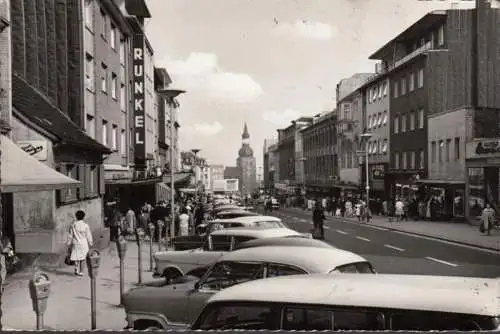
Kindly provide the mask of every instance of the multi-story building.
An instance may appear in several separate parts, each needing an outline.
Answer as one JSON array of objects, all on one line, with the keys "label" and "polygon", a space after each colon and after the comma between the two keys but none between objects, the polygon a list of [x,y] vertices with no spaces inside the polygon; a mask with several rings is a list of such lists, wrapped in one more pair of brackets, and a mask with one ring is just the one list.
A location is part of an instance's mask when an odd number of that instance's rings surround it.
[{"label": "multi-story building", "polygon": [[143,35],[144,39],[144,87],[145,95],[144,100],[145,122],[146,135],[145,138],[146,166],[147,169],[155,169],[158,165],[159,160],[158,147],[158,131],[157,112],[154,107],[157,97],[155,93],[154,80],[154,51],[146,35]]},{"label": "multi-story building", "polygon": [[301,160],[304,168],[302,179],[308,193],[323,193],[327,192],[334,196],[338,196],[334,190],[338,176],[338,170],[336,148],[337,135],[336,120],[337,115],[336,111],[330,111],[314,117],[313,123],[301,130],[303,141],[303,156]]},{"label": "multi-story building", "polygon": [[[170,172],[173,164],[170,160],[170,148],[173,148],[170,127],[171,120],[170,115],[171,111],[166,102],[164,97],[159,94],[155,94],[155,98],[154,109],[157,115],[158,133],[158,166],[165,172]],[[165,68],[160,68],[154,67],[154,88],[156,92],[166,88],[172,81]],[[177,155],[175,151],[174,156],[174,160]]]},{"label": "multi-story building", "polygon": [[304,147],[303,134],[301,130],[307,127],[312,124],[313,118],[302,117],[297,120],[291,123],[295,125],[294,152],[294,161],[295,181],[296,185],[301,187],[303,192],[305,192],[305,162]]},{"label": "multi-story building", "polygon": [[[350,197],[353,192],[359,192],[361,184],[360,162],[362,162],[360,154],[364,151],[365,145],[360,136],[364,131],[363,126],[364,122],[363,117],[363,111],[364,91],[361,87],[374,75],[362,74],[347,79],[341,80],[337,86],[337,144],[339,175],[338,187],[347,191],[347,193],[341,193],[340,196]],[[351,90],[349,94],[347,87]]]},{"label": "multi-story building", "polygon": [[84,22],[84,1],[70,0],[56,3],[20,0],[11,2],[11,25],[10,29],[12,46],[10,86],[1,87],[12,93],[12,106],[5,110],[13,115],[7,117],[11,131],[6,127],[5,136],[2,136],[2,156],[7,157],[6,164],[2,163],[2,194],[4,224],[2,233],[12,239],[18,253],[63,253],[66,249],[65,243],[67,231],[76,211],[81,210],[86,212],[86,220],[96,238],[105,241],[102,211],[104,188],[104,156],[114,153],[110,149],[89,136],[83,129],[85,125],[85,94],[86,80],[85,75],[84,26],[75,25],[76,22]]},{"label": "multi-story building", "polygon": [[221,180],[225,179],[224,178],[224,165],[218,164],[214,164],[210,165],[210,172],[211,174],[210,179],[210,189],[214,189],[213,188],[214,181]]},{"label": "multi-story building", "polygon": [[211,174],[210,165],[204,159],[200,159],[197,164],[193,166],[193,170],[194,174],[195,182],[197,186],[203,187],[204,190],[208,190],[211,189],[211,185],[212,183],[211,178]]},{"label": "multi-story building", "polygon": [[[363,93],[363,129],[372,135],[364,149],[368,151],[368,172],[371,193],[371,197],[386,198],[390,192],[390,184],[388,176],[390,157],[390,92],[389,81],[381,63],[377,63],[375,74],[370,79],[361,89]],[[366,185],[366,163],[361,164],[361,184]]]},{"label": "multi-story building", "polygon": [[[123,187],[130,186],[132,178],[132,171],[129,165],[131,158],[128,139],[131,135],[128,115],[132,109],[130,93],[131,89],[129,68],[131,64],[130,49],[131,28],[124,14],[114,2],[90,0],[84,0],[84,26],[83,30],[84,38],[83,49],[85,57],[85,95],[84,104],[85,114],[82,121],[88,136],[95,139],[110,149],[112,153],[106,158],[104,166],[104,177],[106,185],[106,199],[111,202],[123,196]],[[124,206],[129,205],[122,200]]]},{"label": "multi-story building", "polygon": [[269,149],[271,146],[276,144],[278,139],[274,138],[268,138],[264,140],[263,151],[263,182],[264,186],[269,188],[272,183],[270,178],[271,157],[269,156],[273,154]]}]

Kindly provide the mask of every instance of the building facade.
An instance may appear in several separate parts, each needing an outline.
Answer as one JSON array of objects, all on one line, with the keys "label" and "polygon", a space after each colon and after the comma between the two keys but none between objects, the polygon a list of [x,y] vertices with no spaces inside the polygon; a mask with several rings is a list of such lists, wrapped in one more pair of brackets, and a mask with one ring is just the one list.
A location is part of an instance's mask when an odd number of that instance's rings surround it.
[{"label": "building facade", "polygon": [[242,135],[242,146],[239,151],[237,161],[237,166],[240,172],[240,181],[239,183],[241,194],[245,196],[253,193],[257,189],[256,168],[256,161],[253,155],[253,151],[249,144],[250,136],[248,130],[247,124],[245,122],[244,129]]},{"label": "building facade", "polygon": [[[84,1],[73,0],[55,5],[51,2],[11,1],[11,25],[12,65],[11,82],[12,102],[9,137],[2,137],[2,156],[7,156],[7,168],[18,167],[2,176],[2,197],[4,212],[4,232],[10,236],[18,253],[60,254],[66,251],[66,233],[77,209],[87,213],[86,219],[95,237],[109,240],[103,221],[104,167],[104,156],[112,154],[111,150],[86,134],[84,130],[86,113],[85,94],[86,80],[85,73],[84,26],[75,26],[73,22],[84,22]],[[38,187],[34,187],[33,176],[22,176],[20,172],[24,168],[40,178]],[[64,186],[70,180],[79,180],[71,187]],[[20,182],[15,183],[15,178],[20,178]]]},{"label": "building facade", "polygon": [[[386,198],[390,192],[390,181],[388,177],[390,158],[390,88],[389,81],[385,74],[385,70],[381,68],[381,63],[376,64],[376,74],[364,85],[362,89],[364,97],[363,102],[363,110],[364,112],[362,128],[372,135],[366,148],[369,154],[368,159],[369,179],[372,198]],[[362,184],[366,184],[366,164],[361,164],[361,176]]]},{"label": "building facade", "polygon": [[305,192],[305,184],[306,186],[305,177],[305,164],[304,145],[303,134],[301,130],[307,127],[312,124],[314,118],[307,118],[303,117],[291,122],[295,125],[294,152],[294,161],[295,181],[297,186],[302,188],[302,192]]},{"label": "building facade", "polygon": [[210,174],[211,172],[210,181],[210,188],[208,189],[213,189],[213,187],[214,181],[219,180],[223,180],[224,178],[224,165],[217,164],[213,164],[211,165],[210,166]]},{"label": "building facade", "polygon": [[313,122],[308,126],[303,128],[301,131],[303,139],[303,157],[302,161],[304,169],[303,178],[307,193],[328,193],[335,196],[335,187],[337,183],[339,173],[337,161],[336,144],[337,139],[336,128],[336,122],[337,112],[331,111],[314,118]]},{"label": "building facade", "polygon": [[269,138],[264,140],[263,151],[263,183],[265,187],[269,188],[272,184],[271,179],[270,168],[271,170],[271,157],[272,153],[269,148],[277,143],[277,139],[275,138]]}]

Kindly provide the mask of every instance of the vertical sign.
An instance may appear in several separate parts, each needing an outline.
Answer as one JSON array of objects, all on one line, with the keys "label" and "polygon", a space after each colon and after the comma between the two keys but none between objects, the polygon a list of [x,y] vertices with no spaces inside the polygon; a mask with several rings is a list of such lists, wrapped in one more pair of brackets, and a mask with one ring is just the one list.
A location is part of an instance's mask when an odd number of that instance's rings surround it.
[{"label": "vertical sign", "polygon": [[133,89],[134,111],[134,137],[135,159],[135,164],[137,168],[145,167],[146,158],[145,135],[145,85],[144,62],[144,34],[135,34],[133,38]]}]

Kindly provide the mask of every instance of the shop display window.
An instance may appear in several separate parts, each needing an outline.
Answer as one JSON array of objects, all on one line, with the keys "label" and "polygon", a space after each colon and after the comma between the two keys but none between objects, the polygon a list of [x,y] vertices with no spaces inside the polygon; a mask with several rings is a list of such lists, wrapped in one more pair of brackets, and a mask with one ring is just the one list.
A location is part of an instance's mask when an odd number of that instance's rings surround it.
[{"label": "shop display window", "polygon": [[468,168],[469,187],[468,196],[469,216],[473,217],[480,216],[482,211],[485,206],[486,201],[485,196],[485,177],[483,168]]}]

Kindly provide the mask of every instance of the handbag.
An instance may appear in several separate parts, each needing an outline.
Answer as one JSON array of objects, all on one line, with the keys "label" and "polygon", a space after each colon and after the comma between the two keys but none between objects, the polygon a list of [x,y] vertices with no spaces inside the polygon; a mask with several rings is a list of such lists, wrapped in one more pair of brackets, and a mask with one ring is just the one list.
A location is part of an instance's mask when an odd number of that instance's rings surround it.
[{"label": "handbag", "polygon": [[74,265],[74,261],[71,260],[71,248],[73,247],[69,246],[67,250],[67,252],[64,262],[66,265],[70,266]]}]

